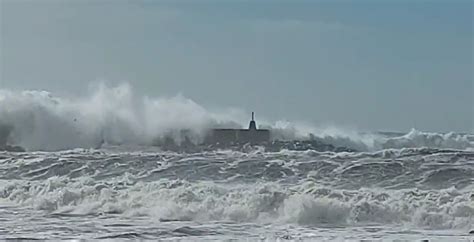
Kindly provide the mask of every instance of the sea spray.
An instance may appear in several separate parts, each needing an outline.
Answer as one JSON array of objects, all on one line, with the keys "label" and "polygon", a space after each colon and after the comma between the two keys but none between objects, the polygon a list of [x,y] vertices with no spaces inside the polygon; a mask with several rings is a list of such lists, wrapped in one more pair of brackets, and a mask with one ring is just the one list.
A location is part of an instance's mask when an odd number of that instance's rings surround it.
[{"label": "sea spray", "polygon": [[[193,133],[192,142],[200,143],[210,128],[238,128],[245,127],[248,121],[247,112],[234,108],[212,111],[181,95],[170,97],[149,97],[136,95],[128,83],[110,87],[100,82],[88,95],[81,97],[60,97],[48,92],[39,90],[27,91],[0,90],[0,142],[14,145],[19,145],[29,150],[64,150],[76,148],[100,148],[103,144],[150,146],[156,144],[156,140],[169,135],[178,143],[182,142],[180,133],[183,129]],[[269,122],[263,117],[259,127],[270,129],[272,140],[303,140],[311,139],[338,147],[344,147],[361,151],[370,151],[393,148],[424,147],[462,149],[472,149],[474,145],[472,135],[450,133],[446,134],[430,133],[413,130],[406,134],[401,134],[397,137],[388,137],[380,133],[364,133],[351,129],[332,126],[320,127],[297,121],[283,121]]]}]

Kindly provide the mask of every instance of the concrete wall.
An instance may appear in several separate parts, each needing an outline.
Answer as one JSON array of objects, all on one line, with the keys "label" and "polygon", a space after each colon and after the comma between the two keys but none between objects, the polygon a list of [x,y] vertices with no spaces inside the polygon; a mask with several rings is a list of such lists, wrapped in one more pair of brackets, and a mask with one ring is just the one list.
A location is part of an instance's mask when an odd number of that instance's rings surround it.
[{"label": "concrete wall", "polygon": [[237,129],[215,129],[210,131],[210,135],[206,138],[205,142],[214,144],[217,143],[223,144],[238,143],[257,143],[268,142],[270,139],[270,130],[259,130]]}]

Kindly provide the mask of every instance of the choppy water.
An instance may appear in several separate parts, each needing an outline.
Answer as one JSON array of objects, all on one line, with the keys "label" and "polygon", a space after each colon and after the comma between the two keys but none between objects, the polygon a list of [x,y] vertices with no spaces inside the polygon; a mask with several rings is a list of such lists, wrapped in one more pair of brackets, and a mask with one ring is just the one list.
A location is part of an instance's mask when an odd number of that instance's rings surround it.
[{"label": "choppy water", "polygon": [[347,240],[373,239],[396,240],[431,239],[445,241],[459,240],[472,241],[468,231],[474,230],[474,151],[421,148],[392,149],[374,152],[346,153],[323,153],[312,151],[284,151],[271,153],[258,149],[249,152],[223,151],[189,154],[154,151],[133,152],[110,148],[101,150],[81,149],[57,152],[0,153],[0,239],[24,238],[47,239],[172,239],[189,241],[238,239],[247,240],[320,240],[324,239]]}]

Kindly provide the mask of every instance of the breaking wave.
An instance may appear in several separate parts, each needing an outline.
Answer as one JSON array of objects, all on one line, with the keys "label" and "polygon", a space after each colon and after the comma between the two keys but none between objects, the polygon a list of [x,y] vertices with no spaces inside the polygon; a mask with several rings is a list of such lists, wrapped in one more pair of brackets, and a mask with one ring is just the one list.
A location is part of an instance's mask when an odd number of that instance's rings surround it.
[{"label": "breaking wave", "polygon": [[426,147],[439,148],[462,149],[474,148],[474,135],[450,133],[441,134],[437,133],[422,132],[414,129],[413,128],[410,132],[402,136],[385,139],[380,145],[381,148],[405,148]]},{"label": "breaking wave", "polygon": [[413,189],[393,191],[361,190],[357,191],[341,190],[315,186],[308,188],[294,187],[290,189],[271,183],[247,186],[230,186],[201,182],[193,184],[185,181],[164,181],[148,183],[139,183],[126,188],[126,181],[104,184],[95,184],[89,181],[71,181],[59,178],[51,178],[41,183],[34,183],[26,185],[8,184],[3,190],[3,195],[16,202],[49,212],[53,215],[70,216],[110,214],[121,214],[128,217],[145,216],[155,217],[163,221],[194,221],[203,222],[208,221],[259,222],[265,223],[273,222],[309,225],[345,225],[378,224],[408,224],[412,227],[432,229],[459,229],[468,228],[474,221],[474,202],[471,197],[471,193],[450,189],[435,191],[420,191]]},{"label": "breaking wave", "polygon": [[180,95],[169,98],[151,98],[147,97],[137,98],[133,93],[130,86],[126,84],[111,88],[103,84],[99,84],[91,95],[81,98],[67,98],[57,97],[48,92],[42,91],[27,91],[17,92],[6,90],[0,90],[0,124],[12,130],[9,139],[10,143],[20,145],[30,150],[62,150],[76,148],[93,148],[104,142],[115,145],[127,144],[142,145],[150,145],[155,138],[165,134],[170,130],[183,129],[191,129],[197,133],[201,133],[210,127],[219,126],[238,126],[232,120],[239,120],[240,111],[232,110],[226,110],[226,116],[210,112],[194,102]]},{"label": "breaking wave", "polygon": [[[150,146],[156,138],[181,129],[191,130],[197,135],[192,139],[198,143],[209,128],[222,127],[245,127],[248,120],[246,112],[234,108],[217,111],[211,111],[182,96],[154,98],[148,97],[137,97],[128,84],[111,87],[99,83],[87,97],[59,97],[44,91],[22,91],[0,90],[0,147],[6,143],[21,146],[31,151],[40,150],[51,151],[78,148],[97,148],[103,143],[114,145],[135,145]],[[429,133],[413,130],[407,134],[401,134],[397,137],[388,137],[379,133],[362,133],[355,131],[332,127],[316,128],[312,126],[294,122],[261,122],[261,127],[271,128],[273,139],[293,140],[292,139],[308,139],[310,134],[314,134],[313,138],[325,143],[365,151],[393,148],[431,147],[442,148],[465,149],[474,147],[468,135],[450,133],[446,134]]]},{"label": "breaking wave", "polygon": [[163,222],[174,221],[190,221],[203,222],[216,221],[272,223],[310,225],[353,226],[373,224],[402,225],[412,228],[437,229],[469,229],[474,222],[473,163],[474,153],[469,152],[408,149],[397,153],[378,152],[372,153],[344,153],[292,152],[288,151],[273,153],[212,152],[197,154],[159,153],[133,153],[112,154],[79,150],[59,153],[33,153],[26,155],[4,155],[0,161],[4,165],[0,175],[4,180],[0,186],[0,199],[46,212],[51,216],[121,215],[127,217],[153,217]]}]

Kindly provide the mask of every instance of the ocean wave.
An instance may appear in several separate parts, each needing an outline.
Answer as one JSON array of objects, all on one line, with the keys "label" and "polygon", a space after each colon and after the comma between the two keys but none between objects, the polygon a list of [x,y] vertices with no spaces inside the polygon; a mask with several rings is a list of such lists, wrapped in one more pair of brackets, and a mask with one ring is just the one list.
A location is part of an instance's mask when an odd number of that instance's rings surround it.
[{"label": "ocean wave", "polygon": [[406,224],[412,227],[427,229],[467,229],[474,221],[474,194],[470,191],[462,191],[454,189],[430,190],[423,191],[415,189],[399,190],[381,190],[375,189],[343,190],[318,186],[314,184],[308,184],[286,187],[273,183],[262,183],[254,185],[229,185],[210,182],[196,182],[192,183],[182,180],[163,180],[154,182],[129,184],[125,181],[106,184],[94,183],[87,180],[70,180],[56,177],[40,182],[12,182],[2,186],[0,195],[4,198],[41,210],[56,214],[85,215],[120,214],[125,217],[146,216],[154,217],[167,221],[195,221],[200,222],[221,221],[271,223],[291,223],[307,225],[323,225],[340,226],[344,225],[391,224],[397,225]]},{"label": "ocean wave", "polygon": [[73,179],[87,177],[97,180],[114,179],[127,173],[132,179],[146,182],[164,178],[169,179],[179,178],[191,181],[199,181],[203,180],[229,182],[235,181],[246,182],[266,181],[293,182],[309,179],[323,185],[346,189],[355,189],[374,186],[395,189],[419,187],[425,189],[445,189],[451,187],[462,189],[473,182],[474,172],[473,163],[474,155],[473,151],[443,150],[428,148],[407,148],[401,149],[354,153],[346,152],[289,151],[269,152],[260,149],[249,152],[222,150],[188,154],[186,153],[144,151],[129,152],[103,151],[79,149],[69,151],[53,152],[0,153],[0,178],[10,180],[22,179],[31,181],[44,180],[57,176]]},{"label": "ocean wave", "polygon": [[[194,135],[191,140],[199,144],[208,129],[223,127],[238,128],[246,126],[248,118],[244,111],[235,108],[218,111],[210,111],[193,101],[182,96],[154,98],[136,96],[129,84],[123,84],[112,88],[100,83],[86,97],[59,97],[45,91],[22,91],[0,90],[0,149],[8,144],[21,146],[30,151],[52,151],[79,148],[100,148],[102,144],[128,146],[151,146],[157,138],[172,134],[175,140],[180,143],[179,130],[191,130]],[[424,132],[413,130],[406,134],[394,138],[378,133],[364,133],[336,127],[316,127],[304,123],[280,121],[272,122],[262,120],[260,127],[271,129],[272,139],[277,140],[312,139],[339,147],[345,147],[361,151],[370,151],[394,148],[411,148],[420,147],[466,149],[474,149],[473,135],[449,133],[445,134]]]},{"label": "ocean wave", "polygon": [[472,140],[473,135],[464,134],[448,133],[438,133],[422,132],[413,128],[409,133],[398,137],[389,138],[378,144],[381,148],[385,149],[392,148],[405,148],[428,147],[433,148],[456,149],[462,149],[473,148],[474,144]]},{"label": "ocean wave", "polygon": [[116,87],[109,87],[100,83],[89,96],[80,98],[57,97],[48,92],[42,91],[18,91],[0,90],[0,129],[12,129],[9,133],[8,142],[13,144],[20,145],[29,150],[61,150],[77,148],[94,148],[105,142],[112,145],[150,145],[154,139],[170,131],[180,129],[192,129],[198,135],[210,127],[228,126],[237,127],[233,117],[240,115],[233,110],[226,110],[226,115],[213,114],[191,100],[179,95],[171,98],[160,98],[136,97],[129,84],[123,84]]},{"label": "ocean wave", "polygon": [[[470,231],[474,222],[474,152],[428,148],[406,148],[369,152],[338,152],[292,151],[267,152],[260,150],[245,152],[228,150],[210,151],[192,154],[169,152],[123,152],[83,149],[55,152],[0,153],[0,203],[10,208],[21,209],[40,214],[41,218],[93,218],[112,217],[123,218],[128,221],[143,217],[164,223],[247,223],[278,226],[290,224],[321,227],[396,226],[414,229],[451,229]],[[201,233],[185,227],[173,233]],[[111,236],[135,236],[134,234],[120,233]]]}]

